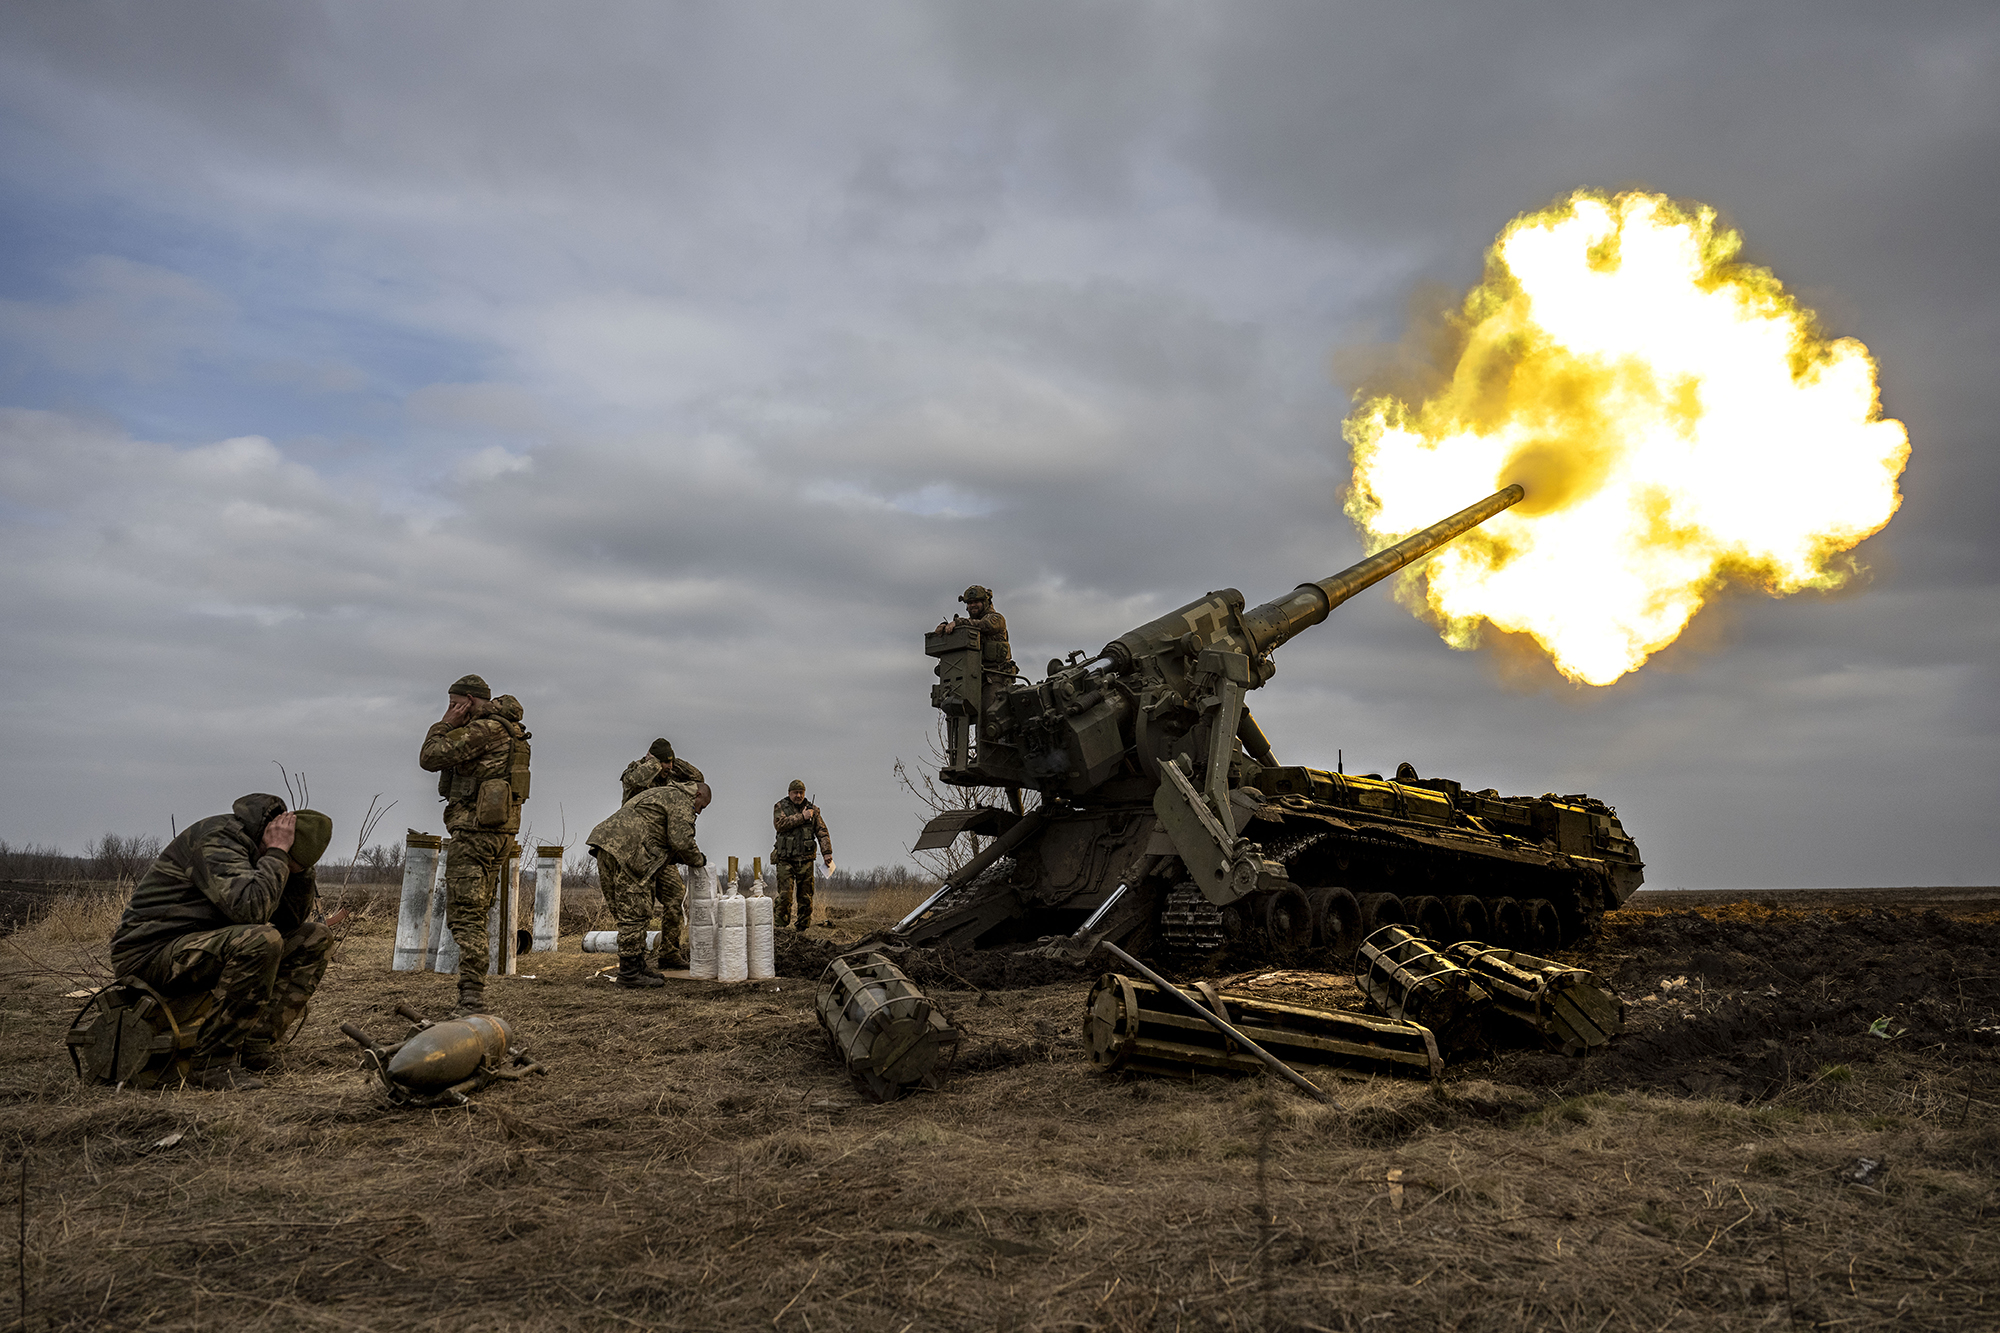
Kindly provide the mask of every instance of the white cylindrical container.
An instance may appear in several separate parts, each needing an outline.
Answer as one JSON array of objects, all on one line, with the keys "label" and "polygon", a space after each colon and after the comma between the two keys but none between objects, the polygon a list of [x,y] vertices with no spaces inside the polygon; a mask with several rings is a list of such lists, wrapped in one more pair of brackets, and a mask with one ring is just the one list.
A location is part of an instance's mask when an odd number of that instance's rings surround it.
[{"label": "white cylindrical container", "polygon": [[[600,930],[587,932],[583,935],[583,951],[589,953],[599,953],[614,954],[618,953],[617,930]],[[660,931],[648,931],[645,948],[649,953],[657,948]]]},{"label": "white cylindrical container", "polygon": [[437,864],[437,877],[432,898],[431,921],[426,956],[432,971],[443,974],[454,974],[458,972],[459,951],[455,936],[450,933],[449,898],[447,874],[452,841],[447,838],[442,841]]},{"label": "white cylindrical container", "polygon": [[559,845],[539,845],[537,849],[537,858],[532,922],[533,948],[534,952],[550,952],[556,950],[558,942],[562,887],[561,879],[564,848]]},{"label": "white cylindrical container", "polygon": [[748,979],[747,924],[747,902],[740,894],[731,893],[718,899],[717,955],[717,980],[725,982],[740,982]]},{"label": "white cylindrical container", "polygon": [[746,899],[747,959],[749,980],[771,979],[776,977],[774,953],[774,900],[764,894],[762,882],[753,883],[751,894]]},{"label": "white cylindrical container", "polygon": [[395,971],[420,970],[424,966],[431,904],[440,856],[441,838],[410,830],[406,841],[403,884],[392,966]]},{"label": "white cylindrical container", "polygon": [[687,916],[689,939],[688,947],[690,975],[697,979],[716,979],[718,974],[716,941],[717,903],[714,872],[707,867],[690,871]]}]

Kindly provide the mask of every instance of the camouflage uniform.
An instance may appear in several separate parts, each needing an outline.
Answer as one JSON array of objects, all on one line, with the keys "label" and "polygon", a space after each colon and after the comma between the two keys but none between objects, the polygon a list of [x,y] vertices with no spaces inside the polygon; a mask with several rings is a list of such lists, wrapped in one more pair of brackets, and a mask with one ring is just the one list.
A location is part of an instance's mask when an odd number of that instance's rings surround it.
[{"label": "camouflage uniform", "polygon": [[292,871],[287,853],[259,845],[267,823],[286,808],[278,797],[254,793],[236,801],[230,814],[203,818],[181,831],[140,878],[111,942],[113,969],[118,978],[138,977],[171,998],[211,990],[218,1003],[199,1031],[194,1056],[203,1062],[226,1062],[239,1052],[267,1057],[272,1043],[299,1019],[323,976],[334,939],[329,931],[311,919],[318,901],[314,870]]},{"label": "camouflage uniform", "polygon": [[650,753],[628,764],[621,776],[622,795],[621,804],[628,802],[640,792],[652,787],[674,783],[694,784],[705,781],[703,772],[685,760],[677,757],[665,765]]},{"label": "camouflage uniform", "polygon": [[[830,831],[812,800],[796,805],[788,795],[774,804],[773,823],[777,835],[772,854],[775,894],[775,924],[783,926],[792,922],[791,903],[795,892],[797,900],[797,930],[804,931],[811,923],[814,889],[814,841],[821,856],[832,858]],[[802,782],[792,789],[804,792]],[[808,809],[814,810],[810,816],[802,812]]]},{"label": "camouflage uniform", "polygon": [[[524,709],[512,695],[490,701],[462,726],[451,728],[441,721],[430,726],[419,753],[420,767],[440,774],[439,793],[447,802],[443,821],[451,839],[445,874],[449,928],[459,948],[459,989],[462,1004],[482,1001],[489,958],[487,923],[497,890],[499,874],[520,826],[521,795],[508,800],[505,816],[496,824],[479,823],[476,798],[483,782],[511,778],[517,748],[523,749],[531,733],[520,725]],[[484,692],[484,682],[469,676],[451,688],[458,694],[469,681]]]},{"label": "camouflage uniform", "polygon": [[[658,951],[658,965],[663,969],[684,967],[687,963],[681,945],[685,922],[686,886],[673,861],[662,862],[650,881],[650,891],[659,908],[662,923]],[[649,753],[628,765],[621,776],[624,803],[628,803],[640,792],[671,783],[697,784],[705,781],[702,771],[678,756],[665,763]]]},{"label": "camouflage uniform", "polygon": [[672,783],[645,789],[589,832],[587,843],[597,859],[603,895],[618,921],[618,944],[621,961],[643,959],[646,933],[652,917],[653,885],[661,867],[679,863],[702,868],[706,863],[695,837],[697,795],[694,783]]},{"label": "camouflage uniform", "polygon": [[1000,694],[999,688],[1012,681],[1019,671],[1012,657],[1005,617],[994,608],[991,591],[979,585],[972,585],[958,598],[962,602],[982,601],[988,608],[984,615],[977,617],[955,617],[951,624],[953,628],[965,626],[981,631],[982,693],[980,724],[983,733],[997,720],[991,712]]}]

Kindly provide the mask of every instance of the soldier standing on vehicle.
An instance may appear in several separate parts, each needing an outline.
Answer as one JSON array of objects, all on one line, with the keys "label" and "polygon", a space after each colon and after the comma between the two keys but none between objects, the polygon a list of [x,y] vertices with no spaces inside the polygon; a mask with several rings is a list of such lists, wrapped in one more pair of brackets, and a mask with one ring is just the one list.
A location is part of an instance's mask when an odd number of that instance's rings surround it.
[{"label": "soldier standing on vehicle", "polygon": [[939,623],[936,633],[945,633],[965,626],[981,631],[982,697],[980,724],[983,733],[988,724],[990,707],[998,694],[997,687],[1012,681],[1019,669],[1012,658],[1005,616],[993,608],[992,590],[980,585],[972,585],[957,599],[965,604],[967,614]]},{"label": "soldier standing on vehicle", "polygon": [[712,798],[706,783],[671,783],[642,791],[592,830],[586,841],[597,860],[603,894],[618,923],[619,972],[615,982],[633,988],[664,986],[664,976],[646,964],[644,940],[651,921],[655,878],[661,867],[672,863],[705,868],[705,857],[695,841],[695,820]]},{"label": "soldier standing on vehicle", "polygon": [[804,932],[811,924],[814,888],[813,864],[815,844],[829,874],[834,868],[829,829],[815,802],[809,804],[803,780],[794,779],[789,785],[788,794],[774,805],[774,826],[777,835],[772,854],[775,889],[774,923],[779,927],[791,923],[791,900],[796,889],[797,905],[797,931]]},{"label": "soldier standing on vehicle", "polygon": [[217,1090],[254,1090],[262,1083],[245,1071],[269,1070],[276,1062],[277,1039],[302,1016],[325,971],[334,937],[314,919],[317,897],[314,866],[332,837],[332,820],[315,810],[286,813],[284,801],[260,792],[237,799],[230,814],[202,818],[180,832],[140,878],[111,941],[112,967],[119,981],[134,977],[171,999],[210,990],[219,1001],[196,1035],[191,1083]]},{"label": "soldier standing on vehicle", "polygon": [[446,863],[447,922],[459,950],[459,1012],[486,1013],[484,992],[489,963],[487,924],[505,859],[520,828],[520,808],[529,795],[530,733],[521,724],[523,706],[510,694],[494,700],[484,679],[468,674],[448,687],[449,705],[442,719],[431,726],[420,749],[420,767],[439,773],[439,794],[446,802],[444,821],[451,843]]},{"label": "soldier standing on vehicle", "polygon": [[[684,927],[686,888],[674,862],[663,862],[653,876],[650,888],[662,918],[656,966],[662,971],[686,969],[688,962],[681,941]],[[671,783],[703,783],[703,773],[689,762],[677,757],[670,741],[663,737],[653,740],[646,754],[628,764],[621,776],[622,803],[626,803],[645,790]]]}]

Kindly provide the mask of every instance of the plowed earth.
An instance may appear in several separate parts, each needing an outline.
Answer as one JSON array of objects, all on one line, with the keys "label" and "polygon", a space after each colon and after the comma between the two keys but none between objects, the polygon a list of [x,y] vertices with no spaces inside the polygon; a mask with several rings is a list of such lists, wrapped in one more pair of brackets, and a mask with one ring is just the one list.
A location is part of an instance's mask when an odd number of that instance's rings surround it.
[{"label": "plowed earth", "polygon": [[[813,981],[834,943],[794,944],[778,983],[624,992],[591,975],[611,959],[577,953],[574,937],[494,988],[499,1007],[550,1074],[482,1091],[466,1109],[398,1111],[358,1071],[340,1022],[396,1037],[398,999],[440,1016],[451,1000],[447,979],[387,971],[388,927],[370,920],[345,943],[279,1077],[261,1092],[119,1091],[78,1086],[60,1042],[94,954],[36,925],[0,949],[0,1315],[39,1329],[860,1329],[1513,1329],[1990,1328],[2000,1323],[2000,926],[1989,902],[1942,910],[1797,913],[1757,906],[1620,912],[1571,962],[1597,970],[1630,1002],[1628,1034],[1588,1060],[1515,1048],[1452,1068],[1443,1082],[1313,1070],[1339,1105],[1319,1106],[1269,1078],[1177,1080],[1096,1074],[1078,1040],[1087,980],[990,959],[912,960],[965,1037],[943,1089],[871,1105],[826,1055],[813,1015]],[[1239,984],[1338,1004],[1352,983],[1294,972],[1238,978]]]}]

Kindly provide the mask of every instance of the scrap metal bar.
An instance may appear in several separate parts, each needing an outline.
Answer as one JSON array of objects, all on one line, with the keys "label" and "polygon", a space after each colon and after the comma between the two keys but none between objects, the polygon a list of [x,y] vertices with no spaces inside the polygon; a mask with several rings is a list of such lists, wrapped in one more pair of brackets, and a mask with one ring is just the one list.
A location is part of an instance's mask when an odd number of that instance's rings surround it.
[{"label": "scrap metal bar", "polygon": [[1332,1097],[1245,1035],[1226,1020],[1217,1015],[1117,945],[1104,941],[1099,946],[1133,969],[1163,992],[1179,997],[1192,1013],[1261,1061],[1266,1067],[1318,1101],[1338,1105]]}]

